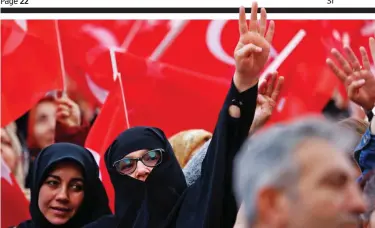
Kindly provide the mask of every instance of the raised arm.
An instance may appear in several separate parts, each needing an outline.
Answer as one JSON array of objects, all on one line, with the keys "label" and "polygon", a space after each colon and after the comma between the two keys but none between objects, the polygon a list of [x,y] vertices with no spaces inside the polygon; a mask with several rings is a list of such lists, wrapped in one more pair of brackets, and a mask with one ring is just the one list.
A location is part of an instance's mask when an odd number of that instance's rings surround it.
[{"label": "raised arm", "polygon": [[249,25],[246,20],[245,9],[241,6],[239,16],[239,28],[240,34],[239,41],[235,49],[234,54],[236,65],[236,69],[231,86],[225,100],[218,119],[212,138],[202,165],[201,176],[187,191],[184,201],[179,212],[181,216],[177,221],[176,227],[198,227],[195,225],[200,224],[199,227],[233,227],[236,218],[237,210],[237,206],[232,191],[232,166],[233,158],[247,136],[254,117],[257,101],[259,76],[268,59],[270,51],[270,44],[272,40],[274,32],[274,23],[271,21],[267,32],[266,10],[262,9],[259,24],[257,18],[257,3],[253,3],[252,7],[251,18]]},{"label": "raised arm", "polygon": [[[327,59],[327,63],[331,69],[335,74],[345,85],[348,93],[348,97],[355,103],[363,108],[367,113],[371,113],[375,104],[375,76],[371,70],[371,63],[365,48],[361,46],[360,50],[362,58],[362,66],[361,63],[350,47],[345,47],[347,58],[336,50],[332,49],[332,53],[338,63],[337,65],[332,59]],[[355,158],[363,173],[375,167],[375,119],[373,118],[369,127],[363,136],[360,142],[355,149]],[[369,44],[373,61],[375,62],[375,39],[370,37]]]}]

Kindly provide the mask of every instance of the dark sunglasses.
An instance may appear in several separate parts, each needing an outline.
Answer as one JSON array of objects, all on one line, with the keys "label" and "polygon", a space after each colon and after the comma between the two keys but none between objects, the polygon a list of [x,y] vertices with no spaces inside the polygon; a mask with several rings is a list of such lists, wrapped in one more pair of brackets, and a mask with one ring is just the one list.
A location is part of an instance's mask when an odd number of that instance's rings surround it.
[{"label": "dark sunglasses", "polygon": [[165,151],[162,149],[155,149],[149,151],[139,158],[129,158],[125,157],[115,162],[114,163],[113,165],[120,174],[125,175],[129,175],[133,173],[136,169],[137,167],[138,161],[141,161],[145,166],[150,167],[154,167],[158,165],[162,162],[162,155]]}]

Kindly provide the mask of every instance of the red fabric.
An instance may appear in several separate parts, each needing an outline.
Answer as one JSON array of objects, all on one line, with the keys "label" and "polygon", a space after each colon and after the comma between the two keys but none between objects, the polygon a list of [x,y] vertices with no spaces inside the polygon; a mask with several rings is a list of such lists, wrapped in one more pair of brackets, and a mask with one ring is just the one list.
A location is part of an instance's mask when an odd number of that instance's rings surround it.
[{"label": "red fabric", "polygon": [[[291,101],[284,102],[285,111],[274,113],[272,121],[292,118],[310,113],[319,113],[331,97],[333,89],[338,87],[344,97],[346,93],[338,79],[329,70],[325,62],[332,47],[342,49],[343,42],[349,34],[353,42],[358,39],[358,34],[364,23],[369,27],[369,23],[361,20],[344,22],[340,21],[314,20],[300,20],[296,21],[286,20],[277,20],[276,25],[276,31],[273,43],[273,50],[266,68],[274,61],[292,39],[301,29],[305,29],[306,35],[297,47],[284,61],[278,69],[279,74],[285,76],[284,88],[280,97]],[[238,40],[238,25],[236,20],[222,21],[190,21],[185,28],[160,58],[161,61],[218,77],[223,77],[229,80],[234,68],[233,51]],[[296,101],[295,105],[291,100]],[[288,107],[289,105],[298,107]],[[186,45],[191,43],[195,45]]]},{"label": "red fabric", "polygon": [[30,219],[28,208],[29,208],[29,203],[24,194],[18,185],[14,177],[10,172],[8,168],[2,159],[1,160],[1,220],[1,227],[9,227],[16,226],[20,223],[26,220]]},{"label": "red fabric", "polygon": [[150,57],[163,40],[173,28],[173,20],[138,20],[136,25],[137,27],[137,31],[132,39],[131,38],[129,44],[126,48],[127,51],[135,55],[142,57]]},{"label": "red fabric", "polygon": [[[66,63],[66,69],[71,78],[77,83],[80,88],[80,92],[92,103],[100,106],[102,102],[114,84],[112,77],[112,73],[108,74],[105,72],[112,71],[109,55],[103,58],[103,53],[107,51],[109,47],[120,48],[124,48],[129,52],[142,57],[150,57],[161,43],[164,38],[170,33],[174,33],[175,21],[167,20],[148,20],[126,21],[113,20],[99,21],[76,20],[72,21],[59,21],[59,27],[61,32],[64,57]],[[100,66],[93,64],[100,55],[102,59]]]},{"label": "red fabric", "polygon": [[[104,75],[100,72],[90,70],[97,57],[108,51],[108,47],[115,47],[119,48],[122,44],[127,36],[134,23],[134,20],[63,20],[59,20],[59,27],[61,35],[64,59],[66,63],[66,70],[71,78],[78,84],[80,91],[90,103],[100,106],[102,105],[102,100],[105,95],[98,95],[99,92],[107,93],[113,85],[114,81],[111,76]],[[94,91],[89,85],[88,80],[98,88],[100,92]]]},{"label": "red fabric", "polygon": [[321,33],[317,33],[321,27],[321,21],[276,21],[276,28],[280,31],[288,31],[289,37],[285,34],[279,42],[289,42],[294,34],[303,29],[306,34],[298,45],[293,51],[285,60],[278,69],[279,74],[285,76],[285,81],[283,89],[280,94],[277,108],[270,119],[269,124],[278,122],[291,120],[306,115],[315,114],[319,114],[332,96],[334,88],[338,85],[339,81],[330,71],[326,65],[325,60],[327,56],[327,51],[320,41],[322,37]]},{"label": "red fabric", "polygon": [[[151,62],[133,55],[128,54],[118,53],[117,60],[121,76],[128,115],[130,127],[143,125],[162,128],[168,137],[178,132],[189,129],[205,129],[211,132],[213,131],[222,102],[230,85],[230,81],[220,80],[210,76],[197,73],[183,69],[155,62]],[[107,148],[117,136],[120,133],[127,128],[127,124],[119,79],[117,79],[116,87],[111,92],[92,128],[86,141],[86,147],[97,152],[102,158]],[[111,202],[111,206],[113,206],[113,190],[106,171],[103,159],[100,162],[102,178]]]},{"label": "red fabric", "polygon": [[4,126],[22,115],[31,108],[49,91],[58,89],[61,90],[63,86],[59,54],[58,50],[56,33],[54,21],[2,20],[1,23],[2,36],[1,43],[2,52],[1,103],[1,126]]},{"label": "red fabric", "polygon": [[[238,41],[239,36],[238,27],[238,23],[235,19],[227,22],[224,20],[194,20],[188,22],[179,36],[174,39],[159,60],[176,66],[207,74],[224,78],[230,80],[233,75],[234,69],[233,51]],[[218,56],[223,56],[226,55],[233,64],[220,60]],[[220,25],[223,25],[222,30],[221,29]]]}]

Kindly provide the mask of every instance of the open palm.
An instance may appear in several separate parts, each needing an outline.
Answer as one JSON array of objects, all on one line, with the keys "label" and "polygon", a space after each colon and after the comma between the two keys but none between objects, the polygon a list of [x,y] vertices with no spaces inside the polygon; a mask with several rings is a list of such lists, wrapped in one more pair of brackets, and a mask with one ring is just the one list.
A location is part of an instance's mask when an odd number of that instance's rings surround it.
[{"label": "open palm", "polygon": [[278,72],[274,72],[267,75],[264,82],[259,85],[257,101],[257,106],[255,112],[253,123],[249,132],[253,132],[257,129],[263,126],[268,120],[271,116],[276,106],[276,103],[282,89],[284,82],[284,76],[278,76]]},{"label": "open palm", "polygon": [[272,39],[273,39],[274,31],[275,26],[272,20],[267,31],[267,15],[266,11],[263,7],[261,11],[261,16],[259,24],[257,18],[257,13],[258,7],[257,3],[253,3],[251,11],[251,19],[248,27],[247,24],[245,10],[242,6],[240,9],[239,22],[239,26],[240,36],[239,41],[235,49],[234,54],[236,62],[236,69],[239,74],[243,77],[247,77],[251,78],[259,76],[260,72],[264,67],[269,57]]},{"label": "open palm", "polygon": [[[362,107],[366,110],[370,110],[374,107],[375,101],[375,75],[371,71],[371,65],[366,49],[363,47],[360,48],[362,58],[362,62],[363,66],[361,66],[361,63],[351,48],[349,46],[345,47],[346,57],[337,50],[332,48],[332,53],[339,65],[338,67],[332,59],[328,58],[327,63],[330,68],[335,75],[345,84],[347,90],[348,96],[351,100]],[[373,61],[375,61],[375,43],[374,38],[370,38],[369,43],[370,48]]]}]

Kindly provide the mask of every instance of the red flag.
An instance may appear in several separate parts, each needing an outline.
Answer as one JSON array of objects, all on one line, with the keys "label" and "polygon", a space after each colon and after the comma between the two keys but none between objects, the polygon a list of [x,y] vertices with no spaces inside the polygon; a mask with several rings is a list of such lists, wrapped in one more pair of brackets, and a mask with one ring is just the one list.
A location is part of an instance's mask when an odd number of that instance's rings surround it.
[{"label": "red flag", "polygon": [[24,194],[18,185],[14,177],[11,173],[9,168],[1,157],[1,227],[11,227],[16,226],[20,223],[30,218],[29,211],[29,203]]},{"label": "red flag", "polygon": [[[72,21],[59,21],[59,28],[61,33],[63,52],[68,74],[77,84],[84,96],[92,103],[100,106],[105,100],[109,91],[114,84],[114,80],[106,74],[107,70],[112,71],[109,56],[103,57],[103,53],[107,52],[110,48],[117,49],[123,49],[138,56],[154,58],[158,56],[169,44],[169,40],[178,34],[184,23],[180,21],[168,20],[139,20],[135,21],[107,20],[76,20]],[[97,58],[102,58],[99,65],[93,63],[98,63]]]},{"label": "red flag", "polygon": [[99,72],[90,70],[96,60],[96,59],[111,48],[120,48],[126,38],[131,30],[135,21],[131,20],[59,20],[59,28],[61,35],[63,54],[67,73],[76,83],[79,88],[79,92],[92,104],[101,106],[104,102],[108,94],[108,92],[114,83],[112,76],[107,77]]},{"label": "red flag", "polygon": [[49,91],[63,88],[63,85],[56,31],[54,21],[6,20],[1,21],[2,38],[1,45],[2,51],[1,104],[1,126],[4,126],[19,117],[36,104],[38,100],[44,96]]},{"label": "red flag", "polygon": [[[339,84],[338,80],[330,71],[326,65],[325,60],[327,56],[326,48],[321,44],[322,34],[315,32],[320,30],[321,26],[321,21],[277,21],[276,26],[280,31],[288,30],[291,34],[295,33],[295,37],[300,36],[300,41],[295,47],[293,51],[287,56],[278,69],[279,73],[285,77],[285,81],[277,107],[270,120],[269,124],[282,121],[287,121],[304,115],[315,114],[319,114],[332,96],[334,88]],[[276,57],[276,61],[281,56],[283,51],[286,50],[293,39],[284,34],[284,42],[291,40],[284,50]]]},{"label": "red flag", "polygon": [[[95,96],[99,103],[103,103],[110,89],[114,83],[112,77],[108,77],[107,71],[112,71],[109,55],[103,57],[102,53],[107,51],[111,48],[125,50],[138,56],[144,57],[157,58],[169,46],[169,40],[178,35],[184,23],[180,21],[158,20],[138,20],[125,23],[127,21],[110,21],[106,24],[95,21],[83,22],[79,21],[63,22],[62,30],[65,35],[63,46],[68,46],[64,48],[64,55],[69,59],[79,63],[79,66],[74,66],[74,63],[68,65],[68,72],[81,87],[83,92],[90,97],[90,94]],[[68,23],[75,25],[74,39],[72,39],[72,26]],[[121,22],[121,26],[113,26],[112,24]],[[96,60],[100,56],[101,60],[100,63]],[[80,44],[78,50],[76,44]],[[66,56],[73,56],[71,59]],[[76,31],[81,31],[78,35]]]},{"label": "red flag", "polygon": [[[292,100],[300,100],[305,104],[298,109],[292,108],[285,108],[293,111],[293,116],[311,112],[315,113],[320,112],[331,96],[332,90],[341,84],[338,80],[327,68],[325,61],[331,48],[340,46],[347,36],[348,32],[359,31],[359,25],[365,21],[354,21],[348,22],[315,20],[311,21],[285,21],[281,20],[276,22],[277,31],[274,38],[271,51],[270,59],[267,65],[271,71],[278,70],[280,75],[286,76],[284,88],[281,96],[285,99],[293,96]],[[214,20],[212,21],[190,21],[178,37],[172,43],[161,57],[160,61],[219,77],[229,78],[229,72],[233,71],[234,66],[233,51],[238,40],[238,26],[236,20]],[[294,38],[302,32],[306,33],[298,44],[289,53],[287,50]],[[368,35],[373,25],[368,22],[366,28],[362,28],[361,32],[366,31]],[[284,102],[279,108],[289,104],[293,106],[293,102]],[[195,45],[185,45],[191,42]],[[281,114],[276,113],[273,118]]]},{"label": "red flag", "polygon": [[237,44],[239,36],[237,21],[233,20],[229,21],[225,20],[196,20],[192,21],[187,21],[187,23],[182,29],[179,35],[170,41],[170,45],[163,53],[158,60],[170,64],[187,69],[202,73],[225,78],[229,80],[233,75],[234,65],[233,52],[236,44]]},{"label": "red flag", "polygon": [[[117,57],[118,69],[121,75],[103,107],[102,110],[90,132],[86,142],[86,147],[97,152],[102,157],[106,149],[110,145],[117,135],[128,127],[127,122],[133,127],[142,125],[158,127],[162,129],[168,137],[180,131],[190,129],[204,129],[212,132],[217,120],[218,114],[229,86],[230,81],[224,80],[218,80],[217,78],[164,64],[143,59],[127,53],[117,53]],[[102,178],[103,182],[106,187],[112,206],[113,204],[113,190],[106,172],[104,164],[101,158],[100,164],[102,172]]]}]

